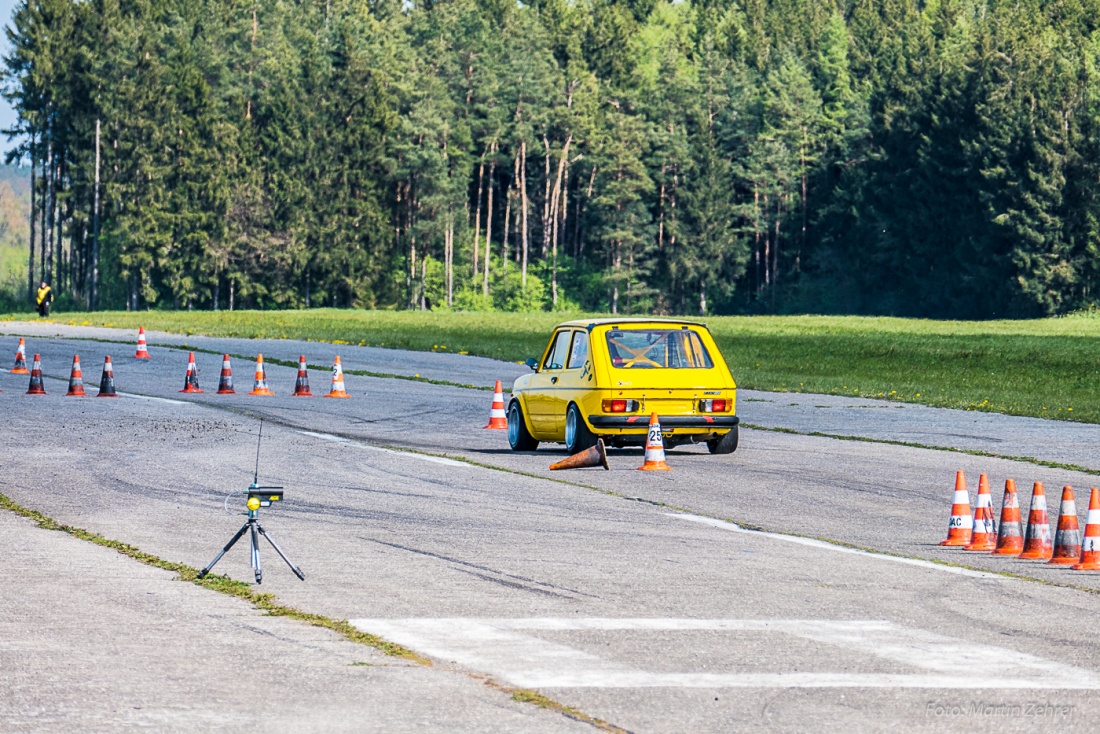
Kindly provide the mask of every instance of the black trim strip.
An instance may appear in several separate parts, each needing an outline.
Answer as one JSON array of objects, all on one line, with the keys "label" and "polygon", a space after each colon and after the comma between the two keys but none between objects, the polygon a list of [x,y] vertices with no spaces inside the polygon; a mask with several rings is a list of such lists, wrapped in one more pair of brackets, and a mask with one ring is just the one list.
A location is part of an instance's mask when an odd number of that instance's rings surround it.
[{"label": "black trim strip", "polygon": [[[669,428],[709,429],[731,428],[737,426],[740,421],[739,417],[722,415],[706,416],[658,416],[662,429]],[[649,415],[614,416],[590,415],[587,420],[593,428],[647,428],[649,419]]]}]

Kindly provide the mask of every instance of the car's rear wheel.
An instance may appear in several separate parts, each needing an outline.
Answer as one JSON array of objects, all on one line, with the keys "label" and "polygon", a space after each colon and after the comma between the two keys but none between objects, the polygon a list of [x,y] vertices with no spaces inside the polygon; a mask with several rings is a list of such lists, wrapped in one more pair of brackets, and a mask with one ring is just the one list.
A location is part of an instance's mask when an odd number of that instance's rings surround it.
[{"label": "car's rear wheel", "polygon": [[734,452],[738,445],[738,427],[734,426],[726,434],[719,438],[706,441],[709,452],[716,455],[726,454],[730,454]]},{"label": "car's rear wheel", "polygon": [[525,424],[521,408],[518,400],[512,400],[507,413],[508,436],[511,449],[515,451],[532,451],[538,448],[539,441],[532,437]]},{"label": "car's rear wheel", "polygon": [[597,437],[588,427],[583,418],[577,405],[571,403],[567,410],[565,426],[565,440],[567,451],[572,454],[584,451],[596,445]]}]

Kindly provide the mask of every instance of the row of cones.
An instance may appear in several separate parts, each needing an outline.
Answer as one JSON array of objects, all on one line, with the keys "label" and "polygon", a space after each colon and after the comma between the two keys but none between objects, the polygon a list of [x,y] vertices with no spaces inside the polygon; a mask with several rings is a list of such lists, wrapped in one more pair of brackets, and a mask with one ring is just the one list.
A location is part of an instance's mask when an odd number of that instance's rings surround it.
[{"label": "row of cones", "polygon": [[[269,387],[262,353],[257,355],[253,390],[247,394],[257,396],[272,396],[276,395]],[[330,393],[323,396],[330,398],[350,398],[345,388],[341,358],[336,355],[332,371],[332,381]],[[203,393],[198,381],[198,368],[195,362],[194,353],[190,351],[184,386],[179,392],[184,393]],[[293,397],[313,397],[309,383],[305,356],[301,354]],[[216,394],[236,394],[233,383],[230,355],[224,353],[218,390]]]},{"label": "row of cones", "polygon": [[[110,356],[105,356],[103,370],[97,397],[118,397],[115,387],[113,368]],[[68,389],[66,396],[86,396],[79,356],[74,354]],[[26,395],[43,395],[47,394],[44,388],[40,355],[35,354],[33,359],[32,368],[29,372],[30,376],[30,383]]]},{"label": "row of cones", "polygon": [[980,474],[978,498],[972,515],[964,472],[958,471],[957,475],[951,516],[947,538],[939,545],[1033,560],[1045,560],[1051,565],[1068,565],[1074,570],[1100,570],[1100,489],[1092,488],[1084,538],[1080,536],[1077,512],[1073,488],[1067,485],[1063,490],[1057,529],[1052,541],[1044,487],[1041,482],[1035,482],[1025,534],[1022,526],[1020,509],[1014,480],[1007,478],[999,528],[995,527],[992,500],[986,473]]},{"label": "row of cones", "polygon": [[[27,368],[25,339],[20,337],[14,361],[14,367],[10,370],[10,374],[31,374]],[[136,352],[134,356],[135,359],[152,359],[148,351],[145,333],[143,327],[139,327],[139,331]]]},{"label": "row of cones", "polygon": [[[30,375],[30,384],[26,395],[45,395],[40,355],[35,353],[32,368],[29,372],[24,368],[23,373]],[[341,358],[336,355],[333,367],[331,392],[323,397],[336,398],[349,398],[344,383]],[[204,393],[198,382],[198,370],[193,352],[190,352],[182,393]],[[257,358],[254,389],[248,395],[272,396],[276,394],[268,387],[262,353]],[[85,396],[84,387],[79,355],[74,355],[67,396]],[[116,397],[111,357],[106,356],[98,397]],[[312,397],[309,384],[305,356],[301,355],[299,362],[299,369],[293,396]],[[224,354],[218,394],[235,394],[229,354]],[[23,339],[19,349],[23,349]],[[25,355],[22,362],[25,368]]]}]

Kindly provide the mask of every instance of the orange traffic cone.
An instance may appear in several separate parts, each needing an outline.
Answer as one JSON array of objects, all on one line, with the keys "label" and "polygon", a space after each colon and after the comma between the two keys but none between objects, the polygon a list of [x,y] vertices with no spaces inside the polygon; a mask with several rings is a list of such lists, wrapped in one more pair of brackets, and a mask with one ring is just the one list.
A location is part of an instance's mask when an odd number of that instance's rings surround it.
[{"label": "orange traffic cone", "polygon": [[346,392],[344,382],[341,359],[339,355],[335,356],[332,374],[332,383],[330,393],[324,396],[328,398],[350,398],[351,396]]},{"label": "orange traffic cone", "polygon": [[1035,482],[1033,492],[1024,542],[1024,549],[1018,558],[1034,560],[1047,560],[1051,558],[1053,550],[1044,488],[1042,482]]},{"label": "orange traffic cone", "polygon": [[638,470],[657,471],[664,471],[672,469],[666,464],[663,442],[663,436],[656,412],[651,413],[647,437],[644,462]]},{"label": "orange traffic cone", "polygon": [[86,396],[82,376],[80,360],[78,355],[74,355],[68,389],[66,396]]},{"label": "orange traffic cone", "polygon": [[1092,488],[1086,524],[1085,534],[1082,544],[1080,561],[1072,567],[1073,570],[1100,570],[1100,489]]},{"label": "orange traffic cone", "polygon": [[136,352],[134,356],[135,359],[149,359],[152,357],[147,350],[147,346],[144,328],[139,325],[139,331]]},{"label": "orange traffic cone", "polygon": [[235,394],[233,383],[232,372],[229,354],[223,354],[223,364],[217,394]]},{"label": "orange traffic cone", "polygon": [[996,548],[992,555],[1019,555],[1023,550],[1023,543],[1021,517],[1014,479],[1006,479],[1002,510]]},{"label": "orange traffic cone", "polygon": [[973,518],[970,507],[968,491],[966,485],[965,475],[963,471],[957,471],[951,516],[947,538],[938,545],[945,546],[965,546],[969,544],[972,538]]},{"label": "orange traffic cone", "polygon": [[24,338],[20,338],[16,354],[13,368],[10,372],[10,374],[30,374],[27,368]]},{"label": "orange traffic cone", "polygon": [[294,391],[292,396],[297,396],[312,397],[308,379],[308,374],[305,355],[300,355],[299,368]]},{"label": "orange traffic cone", "polygon": [[276,394],[268,388],[265,369],[262,354],[258,354],[257,358],[255,374],[254,389],[248,393],[249,395],[264,396],[273,396]]},{"label": "orange traffic cone", "polygon": [[556,470],[600,466],[609,471],[606,455],[606,448],[602,438],[598,438],[596,445],[582,452],[577,453],[551,465],[549,470]]},{"label": "orange traffic cone", "polygon": [[981,473],[979,480],[979,489],[973,516],[971,543],[963,548],[967,551],[973,551],[990,552],[995,550],[997,538],[995,526],[992,499],[989,487],[987,474]]},{"label": "orange traffic cone", "polygon": [[497,380],[495,384],[493,401],[491,407],[489,423],[483,428],[497,430],[508,430],[501,380]]},{"label": "orange traffic cone", "polygon": [[115,388],[112,362],[110,356],[106,356],[99,390],[97,397],[118,397]]},{"label": "orange traffic cone", "polygon": [[40,355],[35,353],[30,374],[30,380],[27,395],[43,395],[47,394],[44,389]]},{"label": "orange traffic cone", "polygon": [[1055,536],[1053,553],[1048,565],[1074,565],[1079,562],[1082,552],[1075,498],[1072,486],[1064,486],[1057,529]]},{"label": "orange traffic cone", "polygon": [[186,372],[184,388],[179,391],[181,393],[205,393],[199,386],[198,379],[198,370],[193,351],[189,353],[189,359]]}]

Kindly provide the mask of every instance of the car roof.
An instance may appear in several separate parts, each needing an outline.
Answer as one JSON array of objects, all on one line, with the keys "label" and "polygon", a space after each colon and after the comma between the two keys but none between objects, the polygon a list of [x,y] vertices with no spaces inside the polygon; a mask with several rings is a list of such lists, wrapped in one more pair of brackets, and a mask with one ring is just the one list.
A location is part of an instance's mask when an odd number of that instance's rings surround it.
[{"label": "car roof", "polygon": [[697,326],[706,328],[705,324],[695,321],[657,317],[641,318],[634,317],[630,318],[612,318],[580,319],[564,322],[554,328],[567,327],[578,327],[590,329],[597,326],[628,324],[660,324]]}]

